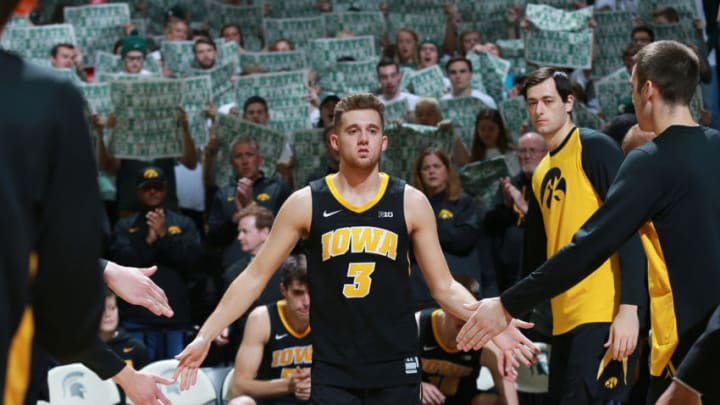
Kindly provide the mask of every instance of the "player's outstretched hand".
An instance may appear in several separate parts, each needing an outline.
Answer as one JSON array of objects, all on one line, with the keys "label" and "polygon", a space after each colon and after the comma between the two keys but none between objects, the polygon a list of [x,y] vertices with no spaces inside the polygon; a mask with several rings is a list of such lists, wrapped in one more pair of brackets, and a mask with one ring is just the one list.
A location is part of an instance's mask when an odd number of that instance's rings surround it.
[{"label": "player's outstretched hand", "polygon": [[197,336],[181,353],[175,356],[179,363],[173,375],[173,379],[180,378],[180,387],[181,391],[187,390],[196,383],[197,375],[197,371],[202,364],[208,353],[212,340],[207,340],[201,336]]},{"label": "player's outstretched hand", "polygon": [[621,304],[612,324],[611,323],[608,340],[604,345],[605,348],[611,348],[613,360],[620,361],[629,356],[634,352],[637,344],[639,331],[639,321],[637,313],[637,306],[633,305]]},{"label": "player's outstretched hand", "polygon": [[131,402],[136,405],[157,405],[158,401],[165,405],[172,405],[169,399],[162,393],[157,384],[169,385],[175,383],[174,379],[169,379],[155,375],[136,371],[132,367],[126,366],[117,374],[112,378],[116,383],[122,387],[126,395]]},{"label": "player's outstretched hand", "polygon": [[534,324],[516,319],[513,319],[508,327],[499,334],[492,338],[492,342],[510,358],[510,362],[517,368],[521,363],[527,367],[532,366],[537,360],[537,356],[541,351],[532,341],[523,335],[520,329],[528,329],[534,327]]},{"label": "player's outstretched hand", "polygon": [[465,304],[465,308],[474,312],[467,321],[458,334],[457,339],[457,347],[462,351],[478,350],[484,346],[489,340],[507,328],[512,318],[505,310],[498,296],[493,298],[486,299],[470,304]]},{"label": "player's outstretched hand", "polygon": [[157,267],[141,268],[121,266],[114,262],[108,261],[104,270],[104,279],[109,288],[122,299],[134,305],[139,305],[160,316],[172,317],[174,313],[163,290],[150,279],[150,276],[157,271]]}]

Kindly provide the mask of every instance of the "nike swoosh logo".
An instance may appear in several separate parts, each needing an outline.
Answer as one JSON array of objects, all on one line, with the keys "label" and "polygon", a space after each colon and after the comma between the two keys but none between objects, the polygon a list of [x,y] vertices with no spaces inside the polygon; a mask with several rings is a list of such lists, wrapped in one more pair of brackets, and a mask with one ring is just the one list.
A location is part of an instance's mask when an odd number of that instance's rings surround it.
[{"label": "nike swoosh logo", "polygon": [[324,210],[323,213],[323,217],[326,218],[334,215],[342,211],[343,210],[338,210],[330,212],[328,212]]},{"label": "nike swoosh logo", "polygon": [[280,340],[288,336],[287,332],[286,334],[276,334],[275,337],[276,340]]},{"label": "nike swoosh logo", "polygon": [[428,351],[433,350],[437,348],[437,346],[423,346],[423,350],[426,351]]}]

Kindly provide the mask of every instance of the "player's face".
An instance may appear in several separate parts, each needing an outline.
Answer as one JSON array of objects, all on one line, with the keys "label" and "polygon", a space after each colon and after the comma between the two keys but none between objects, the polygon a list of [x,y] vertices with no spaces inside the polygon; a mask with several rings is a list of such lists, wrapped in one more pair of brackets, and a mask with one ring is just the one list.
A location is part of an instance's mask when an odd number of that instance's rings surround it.
[{"label": "player's face", "polygon": [[255,145],[251,142],[244,142],[235,144],[231,152],[231,165],[235,173],[240,177],[246,177],[254,180],[258,175],[263,159],[261,154],[257,152]]},{"label": "player's face", "polygon": [[56,56],[52,57],[51,55],[51,62],[53,67],[58,68],[63,68],[67,69],[73,67],[74,63],[75,50],[67,47],[59,47],[57,50]]},{"label": "player's face", "polygon": [[486,147],[491,148],[497,147],[497,143],[499,135],[500,130],[498,126],[493,120],[489,119],[482,119],[477,122],[477,132],[478,136],[483,143]]},{"label": "player's face", "polygon": [[636,116],[638,120],[638,124],[641,130],[646,131],[653,131],[653,126],[651,118],[651,111],[649,108],[649,103],[643,100],[646,89],[646,85],[642,87],[641,92],[638,92],[636,88],[638,81],[636,70],[636,66],[634,66],[632,72],[631,78],[632,94],[632,100]]},{"label": "player's face", "polygon": [[213,67],[215,63],[217,53],[215,49],[211,45],[202,43],[195,46],[195,55],[196,61],[199,66],[204,69],[209,69]]},{"label": "player's face", "polygon": [[299,319],[304,320],[309,320],[309,315],[310,297],[307,284],[301,282],[297,280],[292,280],[289,286],[286,286],[281,283],[281,292],[287,302],[287,309]]},{"label": "player's face", "polygon": [[148,183],[137,190],[138,200],[143,207],[153,209],[163,205],[166,195],[166,186],[162,183]]},{"label": "player's face", "polygon": [[398,93],[401,80],[401,75],[398,70],[396,65],[390,65],[386,66],[383,66],[378,69],[378,79],[380,83],[382,93],[386,98],[390,98],[394,96]]},{"label": "player's face", "polygon": [[430,195],[433,195],[445,190],[448,177],[447,168],[439,157],[432,153],[425,156],[422,161],[420,174],[423,184]]},{"label": "player's face", "polygon": [[138,51],[129,51],[123,59],[125,73],[134,74],[138,74],[141,72],[145,58],[142,52]]},{"label": "player's face", "polygon": [[421,46],[419,54],[420,54],[419,68],[424,68],[432,66],[438,63],[437,62],[439,57],[437,48],[432,43],[426,43]]},{"label": "player's face", "polygon": [[99,331],[108,333],[116,331],[118,326],[119,320],[118,310],[115,296],[109,296],[105,298],[105,305],[99,328]]},{"label": "player's face", "polygon": [[556,132],[562,128],[569,119],[569,114],[572,110],[574,100],[572,95],[568,96],[567,102],[563,102],[561,97],[556,88],[554,79],[549,78],[544,81],[527,89],[526,98],[529,115],[533,125],[539,133],[545,136],[553,136]]},{"label": "player's face", "polygon": [[345,111],[341,117],[339,131],[331,136],[332,145],[339,150],[341,160],[346,166],[359,169],[366,169],[377,167],[381,155],[387,146],[387,139],[384,135],[379,113],[372,109]]},{"label": "player's face", "polygon": [[255,216],[249,215],[242,218],[238,223],[238,240],[241,246],[241,250],[252,255],[256,255],[260,248],[264,243],[270,230],[267,228],[258,229],[256,226],[256,220]]},{"label": "player's face", "polygon": [[269,120],[269,116],[266,106],[259,102],[254,103],[250,103],[245,110],[243,115],[243,119],[255,123],[262,125],[266,125]]},{"label": "player's face", "polygon": [[461,91],[467,89],[470,85],[471,80],[472,76],[472,71],[468,67],[466,63],[461,61],[451,63],[447,70],[448,77],[450,80],[454,91]]}]

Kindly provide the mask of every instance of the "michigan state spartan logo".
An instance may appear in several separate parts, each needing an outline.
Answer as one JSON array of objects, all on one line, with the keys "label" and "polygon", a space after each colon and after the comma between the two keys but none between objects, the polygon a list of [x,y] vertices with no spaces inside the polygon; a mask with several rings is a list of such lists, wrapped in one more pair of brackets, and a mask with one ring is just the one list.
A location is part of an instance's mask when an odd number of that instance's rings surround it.
[{"label": "michigan state spartan logo", "polygon": [[549,209],[553,201],[561,201],[566,193],[566,182],[561,173],[560,168],[553,168],[547,172],[541,183],[541,204],[543,204]]}]

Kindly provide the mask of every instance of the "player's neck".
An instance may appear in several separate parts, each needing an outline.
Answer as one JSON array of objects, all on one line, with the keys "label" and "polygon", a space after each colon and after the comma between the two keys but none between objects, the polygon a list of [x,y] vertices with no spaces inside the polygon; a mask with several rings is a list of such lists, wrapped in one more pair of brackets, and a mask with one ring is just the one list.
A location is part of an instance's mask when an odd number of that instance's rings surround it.
[{"label": "player's neck", "polygon": [[289,310],[287,304],[281,307],[284,317],[287,321],[295,333],[300,334],[304,333],[307,329],[309,325],[309,319],[303,320],[296,316],[294,312]]},{"label": "player's neck", "polygon": [[693,118],[689,108],[687,105],[670,105],[662,103],[656,103],[652,108],[652,114],[653,130],[656,134],[660,134],[665,131],[668,127],[675,125],[686,126],[698,126],[698,124]]},{"label": "player's neck", "polygon": [[573,122],[568,115],[568,118],[563,126],[552,134],[542,134],[545,140],[549,151],[553,151],[557,149],[565,140],[569,136],[570,132],[575,126],[574,122]]},{"label": "player's neck", "polygon": [[333,184],[343,197],[352,202],[352,197],[367,195],[371,196],[367,200],[374,198],[380,187],[382,181],[377,164],[371,169],[364,170],[356,168],[348,169],[344,169],[341,163],[339,172],[332,178]]}]

